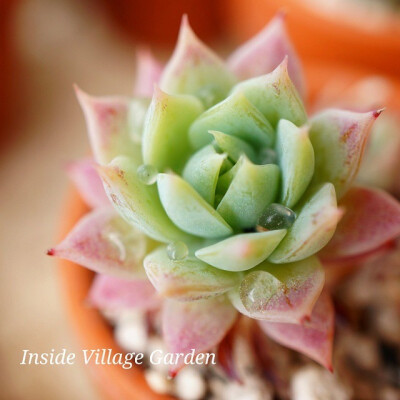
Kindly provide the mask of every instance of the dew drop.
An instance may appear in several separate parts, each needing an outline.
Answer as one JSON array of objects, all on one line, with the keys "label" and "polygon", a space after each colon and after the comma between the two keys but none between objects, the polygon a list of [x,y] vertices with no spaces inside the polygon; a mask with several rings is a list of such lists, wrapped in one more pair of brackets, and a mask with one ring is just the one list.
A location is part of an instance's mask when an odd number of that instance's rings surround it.
[{"label": "dew drop", "polygon": [[269,148],[264,148],[260,151],[259,156],[259,160],[260,164],[264,165],[265,164],[276,164],[277,162],[277,155],[275,151],[273,149]]},{"label": "dew drop", "polygon": [[138,167],[137,172],[138,177],[141,182],[147,185],[151,185],[155,183],[157,178],[158,171],[157,170],[154,166],[150,165],[143,164]]},{"label": "dew drop", "polygon": [[119,261],[124,262],[126,259],[127,255],[125,246],[119,234],[115,232],[111,232],[107,233],[107,239],[118,249],[119,255]]},{"label": "dew drop", "polygon": [[282,287],[282,283],[273,275],[265,271],[252,271],[243,280],[240,286],[239,291],[240,297],[246,310],[252,313],[255,312],[264,312],[272,298]]},{"label": "dew drop", "polygon": [[269,230],[285,229],[289,229],[293,224],[296,218],[296,213],[289,208],[277,203],[272,203],[264,210],[261,216],[258,221],[258,225]]},{"label": "dew drop", "polygon": [[188,255],[189,251],[187,246],[184,242],[178,241],[170,243],[167,247],[167,252],[168,256],[170,259],[175,261],[185,259]]}]

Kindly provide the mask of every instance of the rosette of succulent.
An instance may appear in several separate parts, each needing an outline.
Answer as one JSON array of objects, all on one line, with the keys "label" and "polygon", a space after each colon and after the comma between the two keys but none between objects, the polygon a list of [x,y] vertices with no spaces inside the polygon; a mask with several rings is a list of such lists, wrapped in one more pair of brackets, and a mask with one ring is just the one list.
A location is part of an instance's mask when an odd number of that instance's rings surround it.
[{"label": "rosette of succulent", "polygon": [[[324,262],[336,263],[372,254],[400,234],[400,204],[381,189],[354,185],[370,130],[382,110],[363,112],[329,109],[308,117],[302,98],[305,92],[301,66],[285,32],[282,16],[278,16],[258,35],[235,51],[225,62],[197,38],[184,17],[177,46],[164,69],[146,51],[139,54],[138,73],[134,97],[92,97],[77,88],[77,96],[85,114],[94,160],[72,163],[69,170],[83,197],[93,208],[59,245],[50,250],[50,254],[71,260],[96,272],[91,294],[91,301],[100,307],[111,306],[161,310],[163,338],[170,352],[186,354],[193,349],[198,353],[214,349],[228,333],[239,316],[257,320],[265,334],[280,343],[304,354],[331,370],[334,311],[328,291],[324,289]],[[176,374],[184,365],[180,363],[170,367],[170,375]]]}]

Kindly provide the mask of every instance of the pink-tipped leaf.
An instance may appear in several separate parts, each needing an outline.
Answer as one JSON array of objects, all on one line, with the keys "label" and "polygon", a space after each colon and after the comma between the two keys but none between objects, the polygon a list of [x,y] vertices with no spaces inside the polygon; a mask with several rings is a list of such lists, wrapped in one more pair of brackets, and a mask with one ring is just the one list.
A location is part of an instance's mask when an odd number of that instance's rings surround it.
[{"label": "pink-tipped leaf", "polygon": [[228,59],[227,63],[231,70],[242,80],[247,79],[266,74],[274,70],[282,61],[287,55],[289,60],[288,69],[290,77],[295,85],[300,94],[304,98],[305,90],[305,83],[302,69],[300,61],[287,34],[285,27],[285,14],[281,12],[276,15],[274,19],[270,21],[266,27],[255,36],[235,50]]},{"label": "pink-tipped leaf", "polygon": [[259,323],[263,331],[271,338],[282,345],[304,354],[317,362],[332,372],[332,351],[334,328],[334,310],[331,298],[328,293],[323,292],[316,303],[309,320],[306,320],[301,324],[273,323],[265,321],[260,321]]},{"label": "pink-tipped leaf", "polygon": [[100,274],[97,274],[93,282],[88,296],[88,300],[91,305],[100,309],[113,310],[128,309],[133,308],[145,310],[150,310],[158,308],[161,304],[161,300],[154,289],[151,283],[146,279],[127,280],[112,276]]},{"label": "pink-tipped leaf", "polygon": [[315,157],[315,171],[313,181],[315,183],[331,182],[335,186],[337,198],[341,198],[351,186],[357,175],[363,155],[368,136],[373,123],[379,115],[381,111],[373,111],[365,113],[352,112],[336,109],[328,109],[318,114],[311,119],[310,139],[314,149]]},{"label": "pink-tipped leaf", "polygon": [[141,180],[137,172],[138,166],[127,157],[121,156],[114,159],[111,163],[106,166],[100,166],[99,171],[107,193],[117,211],[128,223],[144,232],[148,236],[156,240],[168,243],[175,240],[186,240],[191,237],[179,229],[172,222],[168,217],[160,201],[156,186],[147,184]]},{"label": "pink-tipped leaf", "polygon": [[239,287],[229,292],[229,296],[234,306],[243,314],[252,318],[274,322],[298,323],[311,315],[312,309],[322,290],[325,279],[324,271],[316,256],[304,260],[287,264],[276,265],[264,262],[249,272],[242,281]]},{"label": "pink-tipped leaf", "polygon": [[330,242],[321,252],[321,256],[324,261],[334,262],[365,254],[377,249],[387,242],[394,239],[400,235],[400,203],[390,195],[382,190],[364,187],[352,187],[341,201],[339,205],[345,209],[345,213],[338,225],[335,234]]},{"label": "pink-tipped leaf", "polygon": [[142,48],[137,51],[137,57],[136,76],[134,90],[134,95],[138,97],[151,97],[153,93],[154,85],[159,83],[160,78],[162,71],[162,66],[154,57],[150,49]]},{"label": "pink-tipped leaf", "polygon": [[106,164],[119,155],[125,155],[140,163],[141,158],[140,143],[140,138],[143,125],[145,112],[150,102],[146,99],[130,99],[126,97],[115,96],[103,97],[95,97],[87,94],[77,87],[75,87],[76,93],[84,114],[93,153],[95,160],[100,164]]},{"label": "pink-tipped leaf", "polygon": [[189,24],[187,16],[183,16],[178,42],[174,52],[170,60],[166,66],[161,77],[160,85],[161,89],[170,94],[188,94],[196,96],[208,107],[224,99],[236,80],[223,61],[210,49],[196,37]]},{"label": "pink-tipped leaf", "polygon": [[81,219],[63,241],[49,251],[49,255],[53,255],[76,263],[96,272],[108,274],[126,278],[145,277],[143,266],[143,259],[146,253],[154,246],[151,241],[138,230],[126,223],[123,219],[119,217],[111,207],[97,209],[89,213]]},{"label": "pink-tipped leaf", "polygon": [[94,208],[106,206],[111,204],[106,194],[100,177],[96,169],[93,161],[89,159],[83,159],[68,163],[66,170],[69,177],[74,184],[82,198],[89,207]]},{"label": "pink-tipped leaf", "polygon": [[[181,302],[170,300],[164,302],[162,319],[163,335],[165,341],[169,352],[188,354],[194,349],[195,354],[207,352],[220,343],[234,323],[237,313],[230,303],[223,295],[215,298],[190,302]],[[176,364],[170,366],[170,375],[173,376],[185,365],[184,361],[181,357]]]}]

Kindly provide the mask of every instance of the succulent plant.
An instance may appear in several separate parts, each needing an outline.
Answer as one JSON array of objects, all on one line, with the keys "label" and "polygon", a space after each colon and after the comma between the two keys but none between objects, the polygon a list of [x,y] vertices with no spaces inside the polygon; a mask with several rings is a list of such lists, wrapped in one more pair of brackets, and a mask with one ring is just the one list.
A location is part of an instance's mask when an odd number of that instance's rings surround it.
[{"label": "succulent plant", "polygon": [[[233,325],[239,313],[258,320],[264,332],[278,342],[303,353],[330,369],[334,320],[334,310],[328,292],[324,290],[324,263],[331,264],[357,259],[372,253],[400,234],[400,204],[383,190],[354,186],[371,127],[381,111],[356,112],[329,108],[309,118],[302,100],[305,90],[300,63],[285,32],[283,18],[280,14],[259,34],[234,52],[225,63],[196,37],[184,17],[177,46],[168,64],[163,68],[146,52],[140,52],[135,97],[92,97],[77,89],[77,95],[85,114],[95,162],[86,160],[70,164],[69,172],[86,201],[94,208],[50,254],[71,260],[97,272],[90,295],[91,301],[100,307],[120,307],[161,308],[164,338],[170,351],[179,353],[208,351],[218,345]],[[170,368],[174,375],[183,365]]]}]

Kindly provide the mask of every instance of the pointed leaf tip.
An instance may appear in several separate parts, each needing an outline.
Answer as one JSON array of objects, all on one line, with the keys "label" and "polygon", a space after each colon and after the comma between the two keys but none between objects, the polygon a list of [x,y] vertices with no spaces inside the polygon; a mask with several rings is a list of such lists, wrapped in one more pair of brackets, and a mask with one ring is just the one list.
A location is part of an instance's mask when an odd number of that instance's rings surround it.
[{"label": "pointed leaf tip", "polygon": [[240,91],[229,96],[223,101],[209,109],[198,117],[191,126],[189,132],[189,137],[192,145],[197,149],[202,147],[211,142],[212,139],[208,133],[209,130],[221,131],[223,133],[237,137],[255,146],[256,148],[261,147],[272,146],[274,141],[274,131],[271,125],[263,115]]},{"label": "pointed leaf tip", "polygon": [[278,323],[263,321],[258,322],[267,336],[279,343],[287,347],[304,354],[317,362],[332,372],[333,371],[332,362],[332,352],[334,329],[334,310],[332,301],[328,293],[322,292],[314,307],[310,319],[299,324],[282,323]]},{"label": "pointed leaf tip", "polygon": [[158,83],[162,72],[162,66],[154,57],[152,53],[149,48],[139,48],[137,52],[137,58],[136,77],[135,81],[134,92],[135,96],[151,97],[153,92],[154,85]]},{"label": "pointed leaf tip", "polygon": [[231,93],[242,92],[246,97],[267,119],[275,128],[280,120],[283,119],[289,120],[298,126],[304,125],[307,120],[307,115],[301,99],[294,85],[289,76],[287,66],[288,60],[286,56],[281,63],[270,73],[243,81],[234,86]]},{"label": "pointed leaf tip", "polygon": [[384,106],[383,108],[376,110],[372,112],[374,117],[374,118],[378,118],[381,114],[384,110],[385,111],[386,108]]},{"label": "pointed leaf tip", "polygon": [[308,135],[309,127],[306,125],[299,128],[289,121],[282,119],[278,124],[276,149],[279,156],[282,179],[281,190],[281,203],[287,207],[293,208],[305,192],[313,176],[315,160],[313,147]]},{"label": "pointed leaf tip", "polygon": [[177,45],[171,58],[164,70],[162,75],[160,84],[163,90],[173,94],[190,94],[196,96],[203,102],[206,107],[209,107],[224,99],[236,80],[235,78],[226,67],[223,61],[216,54],[197,38],[190,26],[187,17],[183,17]]},{"label": "pointed leaf tip", "polygon": [[382,190],[378,189],[363,187],[352,187],[338,204],[345,209],[344,217],[339,223],[335,234],[332,239],[322,251],[321,256],[324,261],[335,262],[357,256],[370,253],[379,248],[387,242],[396,238],[400,235],[400,204],[397,199]]},{"label": "pointed leaf tip", "polygon": [[140,232],[129,225],[117,215],[111,207],[96,209],[85,215],[75,226],[63,241],[49,251],[49,255],[53,255],[61,258],[66,259],[99,273],[104,273],[117,276],[124,278],[141,277],[145,276],[142,264],[144,256],[153,246],[152,242]]},{"label": "pointed leaf tip", "polygon": [[169,168],[173,169],[176,172],[180,172],[191,151],[188,136],[188,130],[193,121],[200,115],[203,110],[202,104],[196,97],[188,95],[174,95],[168,94],[162,90],[156,85],[154,88],[153,97],[145,120],[142,144],[142,149],[143,159],[146,164],[152,165],[162,172]]},{"label": "pointed leaf tip", "polygon": [[379,114],[380,110],[366,113],[362,113],[336,109],[328,109],[314,116],[311,121],[310,137],[315,153],[315,173],[313,179],[313,183],[332,182],[335,186],[337,197],[340,198],[344,195],[351,185],[356,177],[360,166],[371,127]]},{"label": "pointed leaf tip", "polygon": [[[85,118],[89,137],[94,157],[97,162],[103,165],[109,162],[118,155],[127,155],[132,159],[140,162],[141,158],[140,151],[140,145],[134,142],[132,135],[136,130],[140,131],[143,124],[144,112],[147,108],[148,103],[144,100],[136,99],[131,99],[121,96],[113,96],[97,97],[91,96],[79,89],[77,89],[77,96]],[[135,110],[134,119],[131,112],[133,108]]]},{"label": "pointed leaf tip", "polygon": [[241,79],[247,79],[266,74],[271,72],[281,63],[284,58],[288,57],[288,71],[290,76],[301,96],[304,97],[305,93],[305,82],[300,61],[292,45],[285,28],[286,13],[281,11],[256,35],[237,49],[228,59],[228,65],[233,72]]}]

